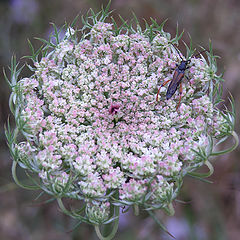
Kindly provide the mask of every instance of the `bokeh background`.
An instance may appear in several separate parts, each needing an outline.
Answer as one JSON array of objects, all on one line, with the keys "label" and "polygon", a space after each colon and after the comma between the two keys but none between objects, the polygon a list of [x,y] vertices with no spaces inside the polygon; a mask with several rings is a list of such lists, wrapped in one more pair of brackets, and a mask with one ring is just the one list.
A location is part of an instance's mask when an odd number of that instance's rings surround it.
[{"label": "bokeh background", "polygon": [[[89,0],[0,0],[0,64],[1,68],[0,79],[0,123],[1,127],[0,136],[0,240],[68,240],[97,239],[92,226],[82,225],[74,230],[76,222],[61,213],[55,201],[44,205],[47,196],[34,200],[39,193],[21,189],[14,184],[11,175],[11,159],[6,144],[3,127],[9,115],[8,103],[9,89],[3,78],[2,69],[7,67],[10,63],[10,58],[14,53],[17,57],[18,61],[23,62],[21,57],[29,54],[27,39],[31,40],[36,48],[41,45],[34,37],[47,38],[53,29],[49,23],[53,22],[58,26],[63,25],[65,21],[71,22],[77,14],[85,14],[90,7],[98,12],[102,4],[106,5],[108,1]],[[218,59],[219,73],[225,72],[224,97],[227,101],[229,91],[234,95],[236,106],[236,132],[240,132],[239,119],[240,95],[240,0],[112,0],[111,9],[115,9],[113,15],[117,22],[119,13],[124,19],[132,19],[132,10],[139,19],[145,18],[148,22],[150,17],[155,18],[160,23],[167,18],[169,19],[164,29],[174,35],[178,24],[180,30],[186,30],[182,40],[189,42],[188,32],[191,36],[195,47],[202,46],[208,49],[208,41],[212,40],[214,53],[222,57]],[[172,217],[167,217],[159,211],[159,216],[173,235],[179,240],[238,240],[240,235],[240,173],[239,154],[239,148],[233,152],[215,159],[215,173],[208,179],[214,182],[210,184],[201,182],[191,178],[186,178],[183,188],[179,197],[184,203],[175,203],[176,214]],[[115,239],[120,240],[142,240],[146,239],[157,240],[167,240],[172,238],[163,233],[146,213],[142,212],[140,217],[135,217],[132,212],[121,215],[119,230]],[[25,69],[21,76],[29,76],[29,72]],[[222,146],[221,148],[227,147],[231,140]]]}]

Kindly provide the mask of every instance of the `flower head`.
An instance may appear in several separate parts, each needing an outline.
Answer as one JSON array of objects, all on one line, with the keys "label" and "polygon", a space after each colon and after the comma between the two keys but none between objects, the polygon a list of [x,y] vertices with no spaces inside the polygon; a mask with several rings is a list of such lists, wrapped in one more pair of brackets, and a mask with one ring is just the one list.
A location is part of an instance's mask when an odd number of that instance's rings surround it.
[{"label": "flower head", "polygon": [[16,142],[11,145],[14,156],[23,167],[39,175],[42,188],[51,195],[76,198],[87,203],[86,216],[91,223],[104,222],[109,216],[109,204],[127,205],[138,204],[144,207],[160,208],[169,204],[174,200],[185,175],[205,163],[212,152],[214,138],[222,138],[231,132],[233,125],[228,121],[232,115],[228,117],[215,106],[216,92],[210,87],[219,79],[203,56],[191,59],[190,69],[185,71],[188,81],[183,82],[182,104],[176,112],[179,96],[176,92],[168,101],[166,97],[166,87],[162,87],[160,94],[160,101],[156,101],[156,94],[160,85],[173,77],[172,66],[180,61],[179,54],[173,46],[175,42],[163,30],[155,32],[150,37],[148,30],[128,34],[114,31],[113,24],[98,21],[93,24],[88,34],[83,35],[79,42],[75,37],[76,30],[69,28],[63,40],[59,42],[49,54],[36,61],[33,75],[17,82],[18,92],[13,87],[13,93],[16,99],[14,103],[19,110],[14,112],[18,127],[27,139],[20,143]]}]

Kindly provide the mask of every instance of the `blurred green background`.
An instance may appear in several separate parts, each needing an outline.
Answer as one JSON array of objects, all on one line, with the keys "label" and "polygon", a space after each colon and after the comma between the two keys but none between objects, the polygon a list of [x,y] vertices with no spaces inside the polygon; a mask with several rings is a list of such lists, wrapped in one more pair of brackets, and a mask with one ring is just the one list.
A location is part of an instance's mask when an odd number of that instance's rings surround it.
[{"label": "blurred green background", "polygon": [[[214,54],[221,56],[218,61],[219,73],[225,72],[224,99],[228,98],[228,90],[234,96],[236,104],[236,132],[240,133],[239,119],[240,97],[240,0],[121,0],[112,0],[111,9],[115,9],[113,15],[117,21],[119,13],[124,19],[132,19],[132,10],[139,19],[145,18],[147,22],[151,16],[160,23],[167,18],[169,19],[165,27],[165,31],[175,34],[177,22],[180,30],[186,30],[182,40],[189,42],[187,31],[191,36],[195,47],[202,46],[208,49],[209,38],[213,43]],[[174,203],[176,213],[174,217],[167,217],[160,211],[159,216],[173,235],[179,240],[240,240],[240,179],[239,148],[232,153],[217,158],[215,164],[215,173],[209,178],[214,184],[205,183],[187,177],[179,198],[186,203]],[[61,213],[56,203],[42,204],[48,198],[46,196],[34,202],[39,193],[21,189],[14,184],[11,175],[11,159],[6,144],[3,127],[9,115],[8,103],[9,91],[1,70],[0,81],[0,122],[1,126],[0,139],[0,240],[78,240],[87,239],[92,240],[97,239],[92,226],[84,225],[72,231],[76,222]],[[108,1],[87,0],[0,0],[0,66],[5,68],[9,65],[11,56],[15,54],[20,62],[23,55],[29,55],[27,39],[31,40],[36,48],[41,45],[34,37],[47,38],[53,29],[49,23],[53,22],[60,27],[65,21],[71,22],[78,13],[85,14],[90,7],[98,12],[102,4],[106,5]],[[167,240],[172,238],[162,233],[151,218],[143,211],[140,217],[135,217],[131,212],[121,215],[119,230],[115,239],[120,240],[142,240],[146,239],[157,240]],[[25,69],[21,76],[29,76],[29,72]],[[227,147],[231,140],[222,146],[221,148]]]}]

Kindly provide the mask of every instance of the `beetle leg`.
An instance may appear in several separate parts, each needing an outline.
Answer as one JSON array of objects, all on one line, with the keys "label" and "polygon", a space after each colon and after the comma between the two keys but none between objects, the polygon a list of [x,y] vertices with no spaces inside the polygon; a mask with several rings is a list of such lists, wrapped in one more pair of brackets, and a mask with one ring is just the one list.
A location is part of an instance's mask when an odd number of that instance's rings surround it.
[{"label": "beetle leg", "polygon": [[172,80],[168,80],[166,81],[159,87],[156,98],[156,101],[158,101],[158,96],[160,92],[161,87],[165,86],[169,81],[170,81]]},{"label": "beetle leg", "polygon": [[180,95],[179,101],[176,109],[177,111],[180,105],[182,94],[183,90],[182,89],[182,83],[180,83],[179,93]]}]

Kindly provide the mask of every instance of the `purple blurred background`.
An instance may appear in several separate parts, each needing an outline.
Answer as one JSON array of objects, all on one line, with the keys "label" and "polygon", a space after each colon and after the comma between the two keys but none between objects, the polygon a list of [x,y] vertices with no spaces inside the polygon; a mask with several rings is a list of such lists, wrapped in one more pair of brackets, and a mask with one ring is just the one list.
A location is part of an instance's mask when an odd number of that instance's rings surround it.
[{"label": "purple blurred background", "polygon": [[[207,49],[209,40],[212,40],[214,53],[222,57],[218,59],[219,73],[225,72],[224,99],[228,99],[228,90],[235,98],[237,116],[236,121],[236,132],[240,133],[239,119],[240,97],[240,0],[234,0],[129,0],[112,0],[111,9],[115,9],[112,16],[119,21],[118,13],[125,19],[132,19],[132,10],[140,20],[144,17],[148,21],[150,17],[157,19],[159,23],[168,18],[165,30],[174,35],[178,23],[180,31],[186,30],[182,40],[189,42],[188,33],[190,33],[195,47],[202,46]],[[208,184],[187,177],[179,198],[186,203],[175,203],[176,215],[172,217],[167,217],[159,211],[158,217],[162,219],[170,232],[179,240],[238,240],[240,235],[240,179],[239,148],[232,153],[216,158],[214,175],[209,178],[214,184]],[[0,121],[1,125],[0,144],[0,240],[66,240],[97,239],[92,227],[84,224],[77,229],[69,232],[77,223],[60,212],[56,203],[42,204],[36,204],[48,198],[46,196],[34,202],[39,193],[21,189],[14,184],[11,175],[11,159],[6,144],[3,127],[7,120],[9,114],[8,103],[9,91],[1,70],[0,105]],[[10,58],[14,53],[22,63],[21,56],[30,54],[27,39],[31,40],[36,49],[41,44],[34,37],[46,38],[53,29],[49,22],[53,22],[58,26],[63,25],[65,21],[71,22],[78,13],[85,14],[90,7],[98,12],[102,4],[106,5],[108,1],[90,0],[40,0],[0,0],[0,66],[6,68],[10,63]],[[140,217],[135,217],[131,211],[121,215],[119,230],[115,238],[119,240],[142,240],[146,239],[157,240],[165,240],[172,238],[162,232],[151,218],[143,211]],[[29,76],[29,72],[25,69],[21,76]],[[24,179],[24,174],[20,170],[18,175]],[[230,141],[220,147],[223,148],[227,147]]]}]

